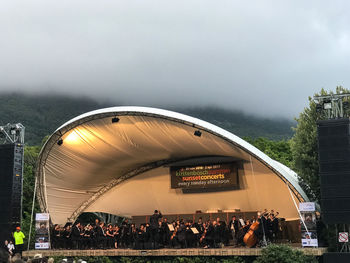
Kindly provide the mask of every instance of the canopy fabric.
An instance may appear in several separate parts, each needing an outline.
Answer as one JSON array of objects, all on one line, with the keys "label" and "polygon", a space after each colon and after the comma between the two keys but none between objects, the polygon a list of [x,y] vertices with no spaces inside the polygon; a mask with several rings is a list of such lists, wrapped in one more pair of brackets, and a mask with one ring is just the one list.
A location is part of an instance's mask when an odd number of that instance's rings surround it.
[{"label": "canopy fabric", "polygon": [[[265,208],[279,210],[282,216],[289,218],[297,217],[297,212],[289,192],[288,186],[298,202],[309,200],[297,183],[296,174],[288,168],[273,160],[254,147],[238,137],[216,126],[192,117],[173,112],[153,108],[135,107],[114,107],[87,113],[77,117],[63,125],[54,132],[43,147],[39,157],[39,163],[37,171],[39,202],[42,210],[50,213],[52,222],[61,224],[69,220],[74,220],[83,212],[102,212],[126,216],[151,214],[154,209],[160,209],[164,214],[185,213],[193,213],[197,210],[208,211],[218,209],[224,210],[239,209],[243,211],[252,211],[261,210]],[[244,166],[239,170],[240,190],[194,194],[183,193],[180,189],[171,189],[170,182],[169,165],[174,162],[202,156],[226,156],[244,160]],[[193,134],[197,130],[201,131],[200,137]],[[62,145],[56,144],[62,138]],[[112,121],[115,116],[118,120]]]}]

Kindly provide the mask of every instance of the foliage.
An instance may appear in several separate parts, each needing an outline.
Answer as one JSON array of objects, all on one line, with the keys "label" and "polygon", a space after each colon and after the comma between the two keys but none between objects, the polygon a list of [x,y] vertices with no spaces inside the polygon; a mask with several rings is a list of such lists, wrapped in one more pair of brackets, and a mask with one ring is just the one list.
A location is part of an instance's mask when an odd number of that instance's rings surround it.
[{"label": "foliage", "polygon": [[248,142],[256,147],[267,155],[271,158],[279,162],[280,162],[288,167],[291,167],[292,161],[293,160],[291,151],[290,142],[285,140],[278,141],[268,140],[270,139],[260,137],[255,139],[253,138],[245,137],[244,139]]},{"label": "foliage", "polygon": [[[305,108],[296,119],[297,123],[297,127],[295,129],[295,133],[291,140],[291,150],[293,158],[292,167],[294,171],[298,174],[300,183],[310,198],[316,201],[320,200],[319,166],[318,161],[317,129],[317,121],[323,118],[316,110],[316,104],[310,96],[309,98],[309,106]],[[350,91],[341,87],[336,87],[336,93],[347,93]],[[324,95],[331,94],[334,92],[329,92],[329,93],[322,89],[320,93],[314,95]]]},{"label": "foliage", "polygon": [[[24,234],[25,232],[26,237],[25,241],[28,242],[30,229],[31,215],[33,200],[34,189],[35,181],[35,171],[37,159],[40,151],[40,146],[26,146],[24,150],[24,158],[23,181],[23,200],[22,205],[23,209],[22,220],[22,227]],[[34,225],[35,223],[33,219],[31,238],[31,246],[35,245],[34,244]],[[35,201],[34,210],[34,214],[40,211],[37,201]],[[25,247],[28,245],[25,243]]]},{"label": "foliage", "polygon": [[257,258],[254,262],[255,263],[313,263],[318,261],[315,258],[310,256],[306,256],[302,251],[295,249],[291,248],[290,246],[284,245],[269,245],[269,246],[263,249],[262,251],[262,255]]},{"label": "foliage", "polygon": [[283,140],[290,139],[293,135],[293,130],[290,128],[296,124],[291,120],[274,118],[272,119],[245,114],[244,112],[233,110],[229,110],[213,107],[203,107],[201,108],[174,108],[173,110],[207,121],[229,131],[238,136],[243,137],[247,136],[253,138],[263,137],[272,140]]},{"label": "foliage", "polygon": [[90,99],[84,98],[77,98],[65,96],[53,95],[42,95],[32,96],[16,93],[11,94],[0,94],[0,110],[1,114],[0,119],[0,126],[9,123],[21,123],[26,127],[25,134],[25,140],[27,145],[39,145],[44,137],[57,129],[61,125],[72,118],[85,112],[101,108],[101,104]]},{"label": "foliage", "polygon": [[[80,259],[84,260],[89,263],[148,263],[204,263],[202,262],[211,263],[242,263],[247,262],[239,257],[234,256],[232,257],[221,257],[223,258],[217,257],[163,257],[165,256],[149,257],[136,256],[134,257],[108,257],[105,256],[101,257],[74,257],[73,259],[76,263]],[[67,257],[57,256],[58,257],[53,257],[55,262],[61,262],[62,259]]]},{"label": "foliage", "polygon": [[[42,95],[32,96],[15,93],[13,94],[0,94],[0,125],[21,122],[26,128],[25,140],[27,145],[38,145],[45,136],[51,133],[64,123],[74,117],[86,112],[116,105],[111,103],[100,103],[91,99],[83,98],[77,98],[59,95]],[[290,127],[295,123],[291,120],[273,119],[268,119],[247,115],[239,111],[222,109],[213,107],[191,108],[174,107],[169,109],[202,119],[219,126],[239,136],[249,136],[255,138],[260,136],[275,140],[288,139],[294,134]]]}]

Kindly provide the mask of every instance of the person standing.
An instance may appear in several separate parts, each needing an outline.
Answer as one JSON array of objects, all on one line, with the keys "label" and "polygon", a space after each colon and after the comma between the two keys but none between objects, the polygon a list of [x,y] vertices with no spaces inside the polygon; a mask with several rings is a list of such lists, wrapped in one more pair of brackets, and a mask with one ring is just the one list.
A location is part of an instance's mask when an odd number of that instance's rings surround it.
[{"label": "person standing", "polygon": [[157,246],[157,239],[159,224],[159,219],[162,218],[162,215],[160,211],[156,210],[155,210],[153,215],[150,218],[150,220],[151,239],[152,245],[154,250]]},{"label": "person standing", "polygon": [[24,233],[22,232],[20,226],[16,227],[16,231],[13,233],[13,237],[15,241],[15,253],[20,253],[18,254],[22,255],[22,251],[24,250],[24,242],[23,240],[25,237]]},{"label": "person standing", "polygon": [[229,227],[232,237],[233,241],[233,245],[236,247],[238,245],[237,238],[238,233],[240,228],[240,224],[238,220],[237,221],[235,214],[234,216],[233,214],[232,219],[229,223]]}]

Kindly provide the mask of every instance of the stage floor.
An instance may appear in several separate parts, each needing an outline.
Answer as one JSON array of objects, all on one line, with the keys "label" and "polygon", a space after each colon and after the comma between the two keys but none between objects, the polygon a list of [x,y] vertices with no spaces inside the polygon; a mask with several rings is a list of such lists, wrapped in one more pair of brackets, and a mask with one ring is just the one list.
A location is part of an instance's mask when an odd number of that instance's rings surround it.
[{"label": "stage floor", "polygon": [[[34,255],[38,254],[49,257],[52,256],[65,256],[69,257],[74,256],[112,256],[110,257],[117,256],[151,256],[149,257],[156,256],[221,256],[257,256],[261,255],[261,248],[243,248],[224,247],[226,248],[214,249],[193,248],[185,249],[168,249],[144,250],[122,249],[94,250],[31,250],[23,252],[23,256],[30,257],[34,257]],[[296,249],[302,250],[306,255],[322,256],[327,250],[327,248],[300,248],[300,247]]]}]

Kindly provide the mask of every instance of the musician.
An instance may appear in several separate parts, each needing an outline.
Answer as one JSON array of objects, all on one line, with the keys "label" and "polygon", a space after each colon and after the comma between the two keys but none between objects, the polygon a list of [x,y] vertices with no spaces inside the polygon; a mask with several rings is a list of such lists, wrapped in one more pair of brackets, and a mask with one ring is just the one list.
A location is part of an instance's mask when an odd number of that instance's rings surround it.
[{"label": "musician", "polygon": [[237,220],[235,215],[233,215],[231,220],[228,225],[232,236],[233,241],[233,245],[236,246],[238,245],[237,238],[237,234],[238,236],[239,229],[241,226],[238,220]]},{"label": "musician", "polygon": [[136,229],[135,249],[144,249],[146,248],[145,244],[147,243],[148,239],[145,226],[142,224],[141,224],[139,229]]},{"label": "musician", "polygon": [[268,239],[272,242],[274,242],[276,239],[278,234],[279,228],[279,223],[277,217],[278,214],[274,215],[275,214],[270,214],[267,220],[268,230],[268,235],[267,233]]},{"label": "musician", "polygon": [[57,249],[61,247],[60,240],[60,226],[57,224],[55,224],[51,234],[52,240],[51,244],[53,249]]},{"label": "musician", "polygon": [[193,221],[192,220],[188,220],[190,221],[187,221],[185,225],[186,227],[185,235],[186,237],[186,247],[193,247],[195,245],[196,241],[196,237],[195,235],[191,229],[192,225],[193,225]]},{"label": "musician", "polygon": [[93,245],[93,226],[89,224],[84,228],[84,229],[82,237],[82,247],[86,249],[92,249]]},{"label": "musician", "polygon": [[70,224],[67,223],[65,226],[62,236],[63,238],[64,248],[69,249],[73,248],[72,247],[72,243],[70,237],[72,229]]},{"label": "musician", "polygon": [[80,222],[78,222],[73,226],[71,234],[71,238],[74,250],[75,249],[80,249],[81,247],[82,236],[83,234],[80,227],[82,227],[81,226]]},{"label": "musician", "polygon": [[99,247],[98,239],[98,235],[97,237],[99,231],[98,229],[100,225],[100,221],[97,217],[92,225],[93,226],[92,233],[93,245],[95,248]]},{"label": "musician", "polygon": [[179,244],[178,240],[177,233],[179,226],[176,225],[176,222],[173,222],[174,230],[171,235],[170,238],[169,242],[171,247],[174,248]]},{"label": "musician", "polygon": [[114,230],[114,248],[118,248],[119,247],[121,234],[120,233],[120,229],[116,223],[113,230]]},{"label": "musician", "polygon": [[113,228],[111,224],[110,223],[107,227],[106,234],[106,243],[108,248],[113,248],[115,244],[114,233],[114,232]]},{"label": "musician", "polygon": [[169,230],[167,218],[164,218],[161,223],[160,230],[160,242],[161,242],[163,246],[168,246],[169,244],[170,231]]},{"label": "musician", "polygon": [[121,246],[125,248],[127,248],[129,246],[131,231],[131,227],[129,223],[127,218],[122,222],[121,229]]},{"label": "musician", "polygon": [[131,224],[130,233],[130,237],[129,242],[130,240],[130,246],[128,247],[135,248],[136,244],[136,241],[137,231],[136,227],[134,223]]},{"label": "musician", "polygon": [[153,215],[150,218],[150,236],[153,248],[155,249],[157,246],[157,237],[159,224],[158,222],[161,217],[162,219],[162,215],[160,211],[156,210],[155,210]]},{"label": "musician", "polygon": [[96,232],[95,232],[97,243],[96,248],[102,248],[102,249],[106,247],[106,240],[107,242],[106,234],[104,228],[104,223],[102,222],[100,222],[98,227],[96,228]]},{"label": "musician", "polygon": [[178,227],[177,234],[177,240],[181,247],[181,248],[185,248],[187,246],[186,241],[186,228],[187,228],[183,220],[180,221],[180,226]]},{"label": "musician", "polygon": [[216,224],[216,221],[213,221],[213,224],[212,224],[210,220],[208,220],[205,232],[204,241],[205,247],[203,248],[213,248],[214,246],[215,234],[215,230],[213,225],[214,224]]},{"label": "musician", "polygon": [[240,223],[239,224],[240,227],[237,233],[237,243],[242,245],[246,245],[245,244],[243,240],[245,235],[248,231],[250,228],[251,224],[250,220],[245,220],[247,221],[243,222],[244,224],[242,227]]},{"label": "musician", "polygon": [[220,218],[216,218],[219,219],[219,221],[213,221],[214,233],[214,246],[216,247],[221,243],[222,235],[222,228],[220,223]]}]

